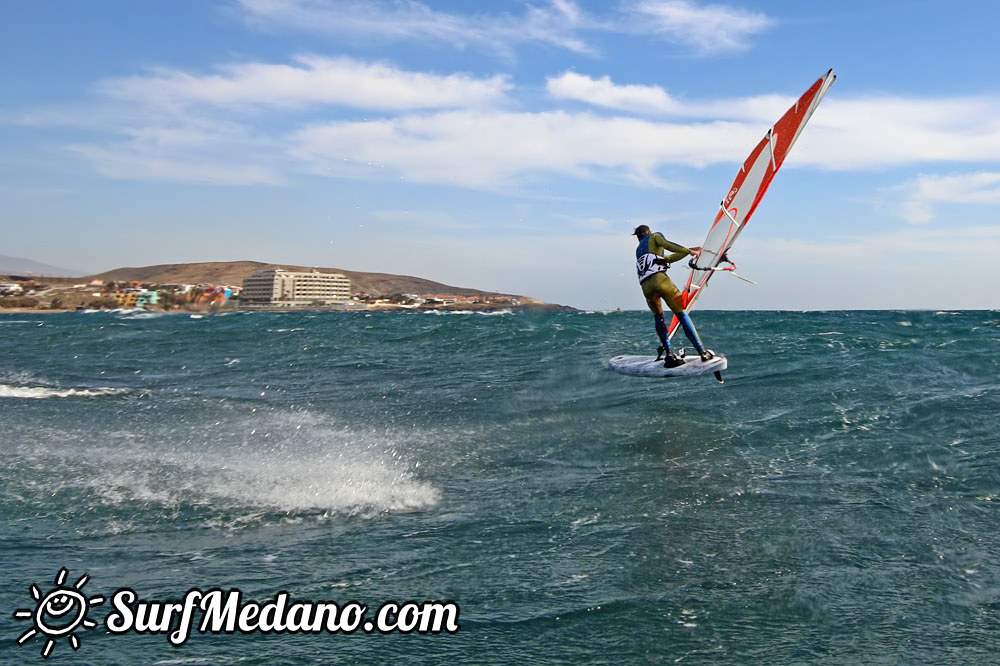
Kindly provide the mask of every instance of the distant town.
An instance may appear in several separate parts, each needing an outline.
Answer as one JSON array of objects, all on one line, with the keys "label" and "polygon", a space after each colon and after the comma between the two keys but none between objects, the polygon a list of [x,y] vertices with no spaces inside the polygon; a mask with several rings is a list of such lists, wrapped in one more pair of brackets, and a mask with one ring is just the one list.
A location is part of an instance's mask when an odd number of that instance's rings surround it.
[{"label": "distant town", "polygon": [[255,271],[239,284],[206,284],[162,283],[133,280],[117,280],[54,278],[18,275],[0,276],[0,310],[46,310],[53,311],[119,309],[207,312],[229,309],[265,309],[392,310],[421,308],[428,309],[494,309],[508,307],[547,307],[545,303],[529,298],[509,295],[480,293],[407,293],[375,294],[353,291],[350,277],[340,273],[266,268]]}]

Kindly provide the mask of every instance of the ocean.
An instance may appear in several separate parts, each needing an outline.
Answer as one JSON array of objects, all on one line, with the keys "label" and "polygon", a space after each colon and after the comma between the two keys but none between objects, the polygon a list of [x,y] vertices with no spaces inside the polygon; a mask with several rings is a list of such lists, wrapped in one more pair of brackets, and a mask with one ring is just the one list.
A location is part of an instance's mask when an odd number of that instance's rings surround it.
[{"label": "ocean", "polygon": [[[0,658],[4,663],[237,664],[443,663],[996,664],[1000,639],[1000,311],[694,312],[693,318],[708,346],[729,358],[724,385],[706,377],[660,380],[623,377],[605,368],[608,357],[656,351],[649,313],[238,312],[205,316],[135,312],[0,315],[0,442],[2,480]],[[292,601],[364,606],[369,619],[386,604],[440,602],[455,622],[454,630],[380,631],[199,630],[196,620],[176,646],[164,625],[131,625],[113,597],[127,589],[151,608],[215,589],[275,611],[280,592]]]}]

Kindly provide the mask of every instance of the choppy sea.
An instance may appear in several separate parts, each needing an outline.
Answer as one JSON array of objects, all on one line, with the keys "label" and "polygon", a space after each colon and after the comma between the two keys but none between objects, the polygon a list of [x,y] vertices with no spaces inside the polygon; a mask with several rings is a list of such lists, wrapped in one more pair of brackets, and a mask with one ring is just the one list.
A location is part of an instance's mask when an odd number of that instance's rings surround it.
[{"label": "choppy sea", "polygon": [[[134,312],[0,315],[0,563],[0,660],[6,663],[183,664],[471,663],[986,664],[1000,660],[1000,311],[696,312],[693,317],[708,345],[729,358],[725,385],[708,377],[662,380],[621,377],[605,367],[611,355],[655,351],[655,338],[649,313],[548,313],[442,314],[418,313],[238,313],[204,316]],[[461,608],[456,633],[198,633],[175,647],[164,633],[107,632],[112,593],[128,587],[144,600],[180,600],[191,588],[233,590],[262,603],[284,590],[294,600],[357,602],[373,609],[388,601],[450,600]],[[106,601],[82,608],[92,624],[61,635],[37,612],[65,567],[65,583]]]}]

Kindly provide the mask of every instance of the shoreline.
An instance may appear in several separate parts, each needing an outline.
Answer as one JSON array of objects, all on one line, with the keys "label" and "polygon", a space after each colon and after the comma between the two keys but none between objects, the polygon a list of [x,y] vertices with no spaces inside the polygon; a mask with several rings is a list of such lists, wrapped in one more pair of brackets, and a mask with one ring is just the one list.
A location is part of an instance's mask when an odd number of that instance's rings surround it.
[{"label": "shoreline", "polygon": [[503,310],[537,312],[573,312],[579,310],[570,306],[534,303],[519,305],[493,305],[454,307],[425,307],[383,306],[369,308],[307,307],[233,307],[175,308],[171,309],[157,308],[103,308],[99,309],[55,308],[1,308],[0,314],[57,314],[77,312],[147,312],[161,314],[219,314],[229,312],[336,312],[340,313],[407,312],[425,312],[430,311],[453,312],[494,312]]}]

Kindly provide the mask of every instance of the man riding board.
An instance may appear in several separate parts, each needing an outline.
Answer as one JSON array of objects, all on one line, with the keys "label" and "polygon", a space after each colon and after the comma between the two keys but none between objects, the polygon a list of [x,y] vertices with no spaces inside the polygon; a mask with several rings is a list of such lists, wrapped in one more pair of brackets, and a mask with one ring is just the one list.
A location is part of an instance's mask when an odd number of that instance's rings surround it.
[{"label": "man riding board", "polygon": [[[676,367],[684,364],[684,360],[676,355],[671,348],[668,335],[668,327],[664,317],[661,299],[666,302],[669,309],[678,319],[687,337],[691,341],[702,360],[706,361],[715,355],[709,350],[705,349],[689,316],[684,310],[680,291],[665,273],[671,264],[699,251],[701,247],[687,248],[668,241],[660,232],[651,232],[648,226],[640,225],[633,232],[639,242],[636,252],[636,265],[639,282],[648,305],[654,316],[656,331],[661,343],[657,356],[665,355],[664,368]],[[666,251],[672,253],[665,256]]]}]

